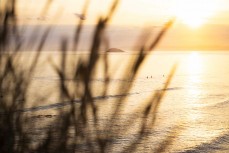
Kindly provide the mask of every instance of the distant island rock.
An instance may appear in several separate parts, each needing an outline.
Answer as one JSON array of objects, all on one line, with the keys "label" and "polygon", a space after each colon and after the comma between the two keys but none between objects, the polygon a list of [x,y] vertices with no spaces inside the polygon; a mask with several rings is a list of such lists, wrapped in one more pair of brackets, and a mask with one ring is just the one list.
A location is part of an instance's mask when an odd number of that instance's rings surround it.
[{"label": "distant island rock", "polygon": [[122,50],[117,48],[111,48],[106,51],[107,52],[126,52]]}]

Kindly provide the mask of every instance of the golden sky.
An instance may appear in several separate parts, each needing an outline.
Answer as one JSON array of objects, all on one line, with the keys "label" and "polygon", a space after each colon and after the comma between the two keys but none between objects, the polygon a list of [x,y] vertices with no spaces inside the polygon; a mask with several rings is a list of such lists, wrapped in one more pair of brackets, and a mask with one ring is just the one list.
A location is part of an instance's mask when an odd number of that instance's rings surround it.
[{"label": "golden sky", "polygon": [[[159,24],[166,21],[169,18],[173,17],[177,18],[177,22],[183,23],[191,27],[197,27],[207,23],[222,24],[228,24],[229,14],[229,0],[121,0],[120,4],[112,21],[113,25],[129,25],[140,26],[148,24]],[[76,14],[81,14],[84,4],[86,0],[54,0],[49,8],[49,11],[42,15],[42,11],[45,5],[46,0],[18,0],[18,12],[20,20],[27,24],[44,24],[53,22],[55,16],[58,16],[58,24],[66,24],[68,25],[75,24],[79,18]],[[86,17],[85,24],[93,24],[97,22],[98,16],[104,15],[108,11],[113,0],[91,0]]]},{"label": "golden sky", "polygon": [[[159,27],[171,18],[176,18],[176,22],[169,31],[163,41],[159,46],[160,47],[168,49],[181,50],[185,49],[192,50],[229,50],[229,43],[228,45],[229,37],[229,0],[120,0],[120,3],[114,15],[110,24],[114,26],[123,27],[152,27],[154,26]],[[17,0],[17,18],[20,24],[31,25],[44,25],[48,24],[61,25],[74,25],[78,23],[85,3],[87,0],[52,0],[51,5],[46,5],[47,0]],[[109,10],[113,0],[88,0],[90,2],[86,16],[84,18],[85,25],[95,25],[100,16],[104,16]],[[127,31],[122,37],[128,40],[131,36],[124,36],[132,33]]]}]

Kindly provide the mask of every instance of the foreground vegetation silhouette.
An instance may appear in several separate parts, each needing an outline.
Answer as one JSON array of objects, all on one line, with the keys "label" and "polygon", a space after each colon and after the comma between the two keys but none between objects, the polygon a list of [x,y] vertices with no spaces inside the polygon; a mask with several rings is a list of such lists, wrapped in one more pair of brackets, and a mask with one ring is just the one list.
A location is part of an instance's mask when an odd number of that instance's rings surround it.
[{"label": "foreground vegetation silhouette", "polygon": [[[101,115],[101,109],[106,106],[111,104],[98,101],[108,101],[107,96],[109,96],[107,92],[110,85],[111,76],[109,73],[108,53],[100,54],[101,47],[105,47],[105,50],[109,50],[109,41],[105,36],[106,29],[110,20],[118,7],[119,0],[113,2],[106,17],[100,17],[94,31],[89,55],[86,60],[79,60],[73,67],[67,59],[67,51],[72,48],[76,53],[85,20],[80,20],[76,26],[75,35],[73,40],[64,37],[60,43],[61,53],[61,58],[59,64],[49,61],[50,64],[58,76],[59,84],[58,91],[60,103],[51,104],[47,106],[31,107],[27,108],[29,88],[33,80],[33,76],[38,64],[48,36],[52,28],[48,27],[40,38],[34,38],[29,42],[31,46],[36,47],[36,51],[31,61],[27,63],[23,62],[21,51],[24,43],[20,36],[20,31],[17,24],[16,0],[8,0],[0,10],[1,22],[0,33],[0,61],[1,65],[0,74],[0,152],[4,153],[21,152],[117,152],[136,152],[150,133],[150,129],[155,126],[156,115],[157,111],[175,72],[176,65],[171,71],[162,89],[152,93],[152,96],[143,103],[139,103],[143,109],[140,111],[133,110],[128,113],[123,115],[123,110],[127,101],[129,92],[132,87],[137,74],[148,55],[147,53],[153,50],[173,23],[173,19],[167,22],[161,29],[157,36],[153,40],[146,30],[143,34],[139,41],[142,42],[138,55],[133,58],[126,67],[126,71],[122,74],[126,81],[118,85],[116,98],[112,102],[112,109],[108,116]],[[93,93],[92,84],[93,77],[98,69],[103,70],[103,74],[102,79],[103,83],[101,95],[95,97]],[[164,152],[172,141],[172,137],[168,134],[160,144],[158,144],[149,150],[151,152]],[[127,131],[134,128],[135,137],[121,145],[119,142],[123,135],[128,136]],[[45,14],[52,4],[52,0],[47,2],[40,14]],[[57,113],[54,115],[41,113],[45,109],[56,109]],[[86,1],[82,14],[84,16],[86,15],[90,2]],[[41,30],[37,27],[33,32],[31,37],[35,37],[37,32]],[[44,123],[38,123],[46,118],[51,118]],[[73,46],[68,45],[68,41],[74,41]],[[71,78],[71,86],[66,82]],[[68,74],[70,66],[72,73]],[[135,121],[139,122],[136,127]],[[46,96],[43,100],[48,99]],[[98,62],[102,63],[102,67]]]}]

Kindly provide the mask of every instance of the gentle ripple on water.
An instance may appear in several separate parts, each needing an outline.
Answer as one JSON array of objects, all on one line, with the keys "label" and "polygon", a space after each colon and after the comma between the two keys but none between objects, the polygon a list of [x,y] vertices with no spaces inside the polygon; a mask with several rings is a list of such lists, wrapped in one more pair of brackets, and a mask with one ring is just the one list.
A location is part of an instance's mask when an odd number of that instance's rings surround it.
[{"label": "gentle ripple on water", "polygon": [[[151,152],[167,137],[172,140],[167,150],[169,152],[201,152],[216,151],[225,152],[229,151],[229,110],[229,102],[228,98],[229,92],[229,68],[225,68],[229,63],[229,54],[222,54],[218,53],[217,55],[204,53],[195,55],[191,54],[168,53],[155,53],[144,63],[145,65],[135,80],[130,80],[118,77],[119,73],[123,71],[123,68],[118,69],[114,76],[111,77],[107,91],[107,96],[101,96],[102,88],[97,88],[103,86],[106,82],[103,78],[99,77],[101,74],[91,80],[91,84],[94,91],[93,95],[96,101],[95,102],[99,109],[98,115],[100,118],[101,125],[108,122],[110,118],[112,110],[120,98],[126,97],[126,102],[121,104],[122,108],[122,113],[116,116],[117,120],[113,125],[114,139],[111,140],[113,145],[110,151],[118,152],[125,148],[138,137],[138,129],[144,116],[140,113],[144,107],[144,102],[155,92],[162,90],[170,69],[175,62],[179,61],[180,65],[169,87],[165,89],[166,94],[161,103],[157,113],[157,118],[155,122],[155,126],[147,129],[147,135],[137,144],[139,152]],[[53,109],[69,106],[71,102],[65,101],[64,103],[59,101],[58,86],[59,78],[51,68],[51,66],[47,66],[48,62],[38,67],[32,81],[28,95],[28,99],[29,103],[26,104],[27,109],[21,111],[29,112],[46,113],[55,112]],[[127,93],[117,93],[116,89],[121,84],[128,84],[134,82],[131,90]],[[112,69],[114,63],[124,59],[131,55],[112,54],[110,56]],[[67,86],[71,88],[72,82],[72,77],[65,80]],[[78,54],[71,54],[71,57],[77,61]],[[76,98],[75,103],[79,106],[80,100]],[[54,60],[58,61],[58,53]],[[101,134],[107,133],[102,130]],[[212,69],[213,63],[216,63]],[[43,58],[47,58],[45,54]],[[216,64],[220,60],[220,64]]]}]

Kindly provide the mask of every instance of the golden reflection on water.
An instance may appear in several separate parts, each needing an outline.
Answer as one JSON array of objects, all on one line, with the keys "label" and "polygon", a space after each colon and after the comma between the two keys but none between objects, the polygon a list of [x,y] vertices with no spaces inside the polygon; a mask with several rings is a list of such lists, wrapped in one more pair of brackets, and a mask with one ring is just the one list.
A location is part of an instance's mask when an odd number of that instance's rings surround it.
[{"label": "golden reflection on water", "polygon": [[188,90],[187,92],[188,96],[193,97],[192,99],[193,99],[190,103],[190,105],[194,106],[200,104],[199,102],[199,98],[202,93],[201,86],[201,85],[203,81],[203,75],[200,75],[204,73],[204,71],[203,60],[200,54],[201,53],[195,52],[191,52],[187,58],[187,64],[186,62],[187,70],[187,81],[186,79],[187,89]]},{"label": "golden reflection on water", "polygon": [[202,72],[203,70],[203,65],[202,61],[203,63],[200,53],[196,52],[191,52],[188,57],[187,63],[188,69],[187,69],[190,75],[194,74],[198,74]]},{"label": "golden reflection on water", "polygon": [[218,134],[216,131],[212,131],[209,126],[204,123],[204,120],[206,120],[206,114],[205,110],[200,106],[204,106],[204,101],[201,100],[201,96],[202,97],[204,92],[203,85],[204,78],[206,65],[205,64],[202,56],[201,53],[195,52],[191,52],[185,59],[184,67],[185,65],[186,71],[185,69],[187,76],[185,82],[186,89],[187,91],[185,96],[187,96],[188,97],[184,104],[186,107],[186,124],[188,124],[187,129],[183,132],[190,138],[194,140],[192,145],[195,145],[203,141],[203,138],[207,141],[214,137]]}]

